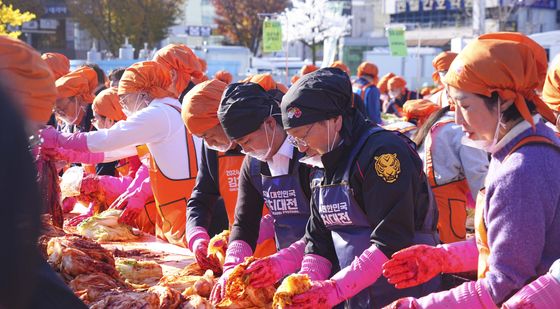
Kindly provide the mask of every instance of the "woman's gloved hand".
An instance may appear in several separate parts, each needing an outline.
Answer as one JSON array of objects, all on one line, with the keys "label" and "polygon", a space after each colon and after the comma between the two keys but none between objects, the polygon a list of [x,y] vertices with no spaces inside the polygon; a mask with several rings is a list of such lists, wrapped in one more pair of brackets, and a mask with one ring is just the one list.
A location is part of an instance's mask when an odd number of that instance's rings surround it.
[{"label": "woman's gloved hand", "polygon": [[245,273],[250,275],[250,283],[253,287],[258,288],[263,288],[274,284],[280,280],[284,275],[281,264],[282,262],[276,254],[274,254],[253,262],[245,271]]},{"label": "woman's gloved hand", "polygon": [[311,281],[311,287],[307,292],[297,295],[292,298],[292,305],[285,307],[288,309],[324,309],[331,308],[344,300],[343,296],[334,280],[327,280],[323,281]]}]

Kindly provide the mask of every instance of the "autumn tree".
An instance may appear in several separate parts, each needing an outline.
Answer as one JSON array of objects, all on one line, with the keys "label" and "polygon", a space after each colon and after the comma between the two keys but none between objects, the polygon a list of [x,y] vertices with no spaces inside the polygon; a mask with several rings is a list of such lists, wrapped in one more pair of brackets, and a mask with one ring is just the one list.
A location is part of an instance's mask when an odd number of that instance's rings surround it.
[{"label": "autumn tree", "polygon": [[7,35],[14,38],[18,38],[22,31],[14,31],[8,28],[11,27],[20,27],[26,22],[33,20],[36,16],[34,14],[27,12],[22,12],[18,9],[15,9],[12,5],[8,5],[4,4],[2,0],[0,0],[0,35]]},{"label": "autumn tree", "polygon": [[182,11],[183,0],[66,0],[66,4],[75,20],[96,39],[105,43],[113,54],[117,54],[126,36],[138,52],[145,42],[152,46],[167,37],[169,27],[173,26],[177,18]]},{"label": "autumn tree", "polygon": [[286,8],[289,2],[288,0],[213,0],[212,2],[215,8],[216,16],[215,22],[217,23],[219,32],[226,37],[229,43],[243,45],[250,49],[253,54],[257,55],[262,38],[262,31],[263,19],[259,17],[259,14],[266,13],[280,13]]}]

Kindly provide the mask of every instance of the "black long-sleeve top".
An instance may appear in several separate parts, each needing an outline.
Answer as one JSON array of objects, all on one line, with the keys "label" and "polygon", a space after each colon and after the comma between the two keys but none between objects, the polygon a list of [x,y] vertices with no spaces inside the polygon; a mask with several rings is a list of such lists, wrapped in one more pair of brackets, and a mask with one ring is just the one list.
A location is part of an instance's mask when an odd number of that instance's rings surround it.
[{"label": "black long-sleeve top", "polygon": [[[352,164],[349,181],[356,200],[366,214],[369,222],[373,229],[371,236],[371,243],[376,245],[388,258],[397,251],[412,245],[415,232],[421,229],[428,210],[430,189],[427,183],[427,179],[422,170],[422,163],[414,149],[394,133],[387,131],[381,131],[370,136]],[[311,202],[312,216],[307,228],[306,236],[307,240],[306,253],[318,254],[330,260],[335,266],[336,257],[330,230],[327,229],[318,212],[318,206]],[[350,154],[353,145],[344,144],[321,157],[325,168],[325,175],[322,184],[333,184],[340,183],[344,170],[343,162]],[[376,158],[386,154],[395,154],[400,164],[400,171],[397,179],[393,182],[378,175],[375,166]],[[352,138],[356,140],[372,124],[363,122],[352,130]],[[430,229],[435,230],[435,224]]]},{"label": "black long-sleeve top", "polygon": [[[215,151],[207,148],[203,145],[202,150],[201,161],[198,168],[198,172],[195,185],[190,198],[187,203],[187,221],[186,226],[187,230],[199,226],[209,230],[211,225],[216,206],[216,203],[221,196],[219,186],[220,181],[219,176],[218,153]],[[238,147],[223,154],[225,156],[244,156]]]},{"label": "black long-sleeve top", "polygon": [[[246,155],[240,173],[238,194],[237,205],[235,213],[235,219],[231,232],[230,241],[237,240],[242,240],[248,243],[254,251],[259,234],[260,220],[262,216],[264,201],[262,191],[255,186],[256,181],[261,181],[261,174],[269,176],[271,175],[268,164],[264,162],[260,164],[261,171],[250,171],[251,160],[257,160]],[[311,196],[311,191],[310,186],[313,168],[303,164],[299,164],[298,170],[300,184],[304,193],[309,200]],[[293,165],[305,155],[294,148],[294,153],[290,163],[290,171],[293,172]]]}]

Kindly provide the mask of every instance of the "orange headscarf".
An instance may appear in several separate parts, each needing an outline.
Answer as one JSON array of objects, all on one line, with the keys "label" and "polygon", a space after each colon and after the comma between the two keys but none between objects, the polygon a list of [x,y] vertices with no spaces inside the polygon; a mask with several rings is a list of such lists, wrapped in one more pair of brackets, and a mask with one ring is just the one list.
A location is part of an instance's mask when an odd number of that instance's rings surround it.
[{"label": "orange headscarf", "polygon": [[348,74],[350,77],[351,73],[349,67],[341,61],[340,60],[334,61],[329,67],[338,68],[342,70]]},{"label": "orange headscarf", "polygon": [[172,93],[167,90],[171,84],[171,78],[166,67],[154,61],[145,61],[143,62],[137,62],[126,69],[119,83],[118,91],[118,95],[142,92],[147,92],[152,98],[176,97],[174,93]]},{"label": "orange headscarf", "polygon": [[248,82],[259,84],[265,91],[269,91],[273,89],[277,89],[277,84],[274,80],[270,74],[257,74],[252,76],[250,80]]},{"label": "orange headscarf", "polygon": [[419,99],[417,100],[409,100],[404,104],[402,109],[403,115],[406,119],[406,121],[413,119],[417,119],[417,126],[420,127],[427,119],[430,115],[440,109],[439,105],[436,104],[428,100]]},{"label": "orange headscarf", "polygon": [[169,70],[175,70],[177,75],[175,86],[176,94],[177,98],[181,94],[188,85],[192,78],[199,78],[203,76],[202,70],[197,57],[191,49],[185,45],[181,44],[170,44],[157,51],[153,60],[165,66]]},{"label": "orange headscarf", "polygon": [[393,73],[389,73],[381,77],[381,78],[377,84],[377,87],[380,91],[380,93],[387,93],[388,91],[388,85],[387,87],[388,82],[392,77],[397,76]]},{"label": "orange headscarf", "polygon": [[191,134],[199,135],[219,124],[219,121],[217,117],[217,112],[223,92],[224,92],[227,85],[223,82],[217,79],[213,79],[197,85],[188,92],[183,100],[182,117],[184,123]]},{"label": "orange headscarf", "polygon": [[111,87],[100,92],[95,98],[93,102],[92,108],[95,113],[114,121],[126,120],[126,115],[123,113],[122,108],[119,102],[119,98],[117,92],[117,88]]},{"label": "orange headscarf", "polygon": [[292,85],[296,83],[299,80],[300,76],[296,74],[297,75],[294,75],[292,76],[290,81]]},{"label": "orange headscarf", "polygon": [[389,91],[399,88],[403,88],[406,87],[406,82],[403,77],[397,76],[393,76],[395,77],[390,78],[387,84],[387,87]]},{"label": "orange headscarf", "polygon": [[233,78],[232,74],[225,70],[219,70],[221,71],[217,71],[214,76],[214,79],[217,79],[227,84],[229,84],[232,82]]},{"label": "orange headscarf", "polygon": [[547,104],[549,108],[557,112],[560,112],[560,61],[557,61],[554,66],[550,68],[547,74],[544,86],[542,95],[543,97],[543,101]]},{"label": "orange headscarf", "polygon": [[0,73],[3,85],[6,89],[8,93],[13,94],[15,99],[19,101],[23,107],[24,115],[29,119],[37,122],[46,123],[51,116],[53,107],[57,96],[54,77],[46,62],[42,60],[40,54],[27,44],[19,40],[2,35],[0,38]]},{"label": "orange headscarf", "polygon": [[438,71],[448,71],[451,64],[456,57],[457,53],[446,51],[439,54],[433,59],[432,64],[435,70],[432,75],[432,80],[433,78],[434,83],[438,84],[440,81],[440,77],[438,73]]},{"label": "orange headscarf", "polygon": [[48,65],[50,69],[54,74],[55,80],[69,73],[70,68],[70,64],[69,60],[65,55],[58,53],[52,53],[48,52],[41,55],[41,57]]},{"label": "orange headscarf", "polygon": [[520,33],[504,33],[484,34],[466,46],[452,63],[451,67],[445,77],[445,82],[450,86],[466,91],[490,97],[493,92],[497,92],[502,100],[513,100],[516,107],[524,119],[534,127],[534,122],[524,99],[532,101],[536,106],[539,113],[550,122],[555,123],[555,118],[553,113],[537,95],[534,90],[541,88],[545,80],[547,67],[547,59],[545,49],[528,37]]},{"label": "orange headscarf", "polygon": [[357,77],[361,77],[365,75],[369,76],[373,79],[373,83],[377,84],[379,80],[378,75],[378,68],[375,64],[365,61],[367,62],[363,62],[358,66],[357,71]]},{"label": "orange headscarf", "polygon": [[58,98],[67,98],[75,96],[82,98],[83,101],[87,103],[92,103],[95,96],[93,93],[98,85],[97,74],[94,69],[85,66],[77,69],[56,80],[56,86],[58,93]]},{"label": "orange headscarf", "polygon": [[302,76],[304,75],[315,71],[318,70],[318,67],[312,64],[308,64],[303,66],[300,71],[300,76]]}]

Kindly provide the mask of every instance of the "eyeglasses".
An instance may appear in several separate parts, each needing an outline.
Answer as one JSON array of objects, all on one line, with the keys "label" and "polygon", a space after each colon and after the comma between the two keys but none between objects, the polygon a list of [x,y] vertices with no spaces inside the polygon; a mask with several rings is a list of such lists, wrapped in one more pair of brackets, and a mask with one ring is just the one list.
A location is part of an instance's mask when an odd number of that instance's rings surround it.
[{"label": "eyeglasses", "polygon": [[294,147],[306,147],[309,145],[308,144],[305,140],[309,134],[309,133],[313,127],[316,123],[313,123],[307,130],[305,134],[302,138],[295,137],[291,135],[288,134],[288,140],[290,144]]}]

